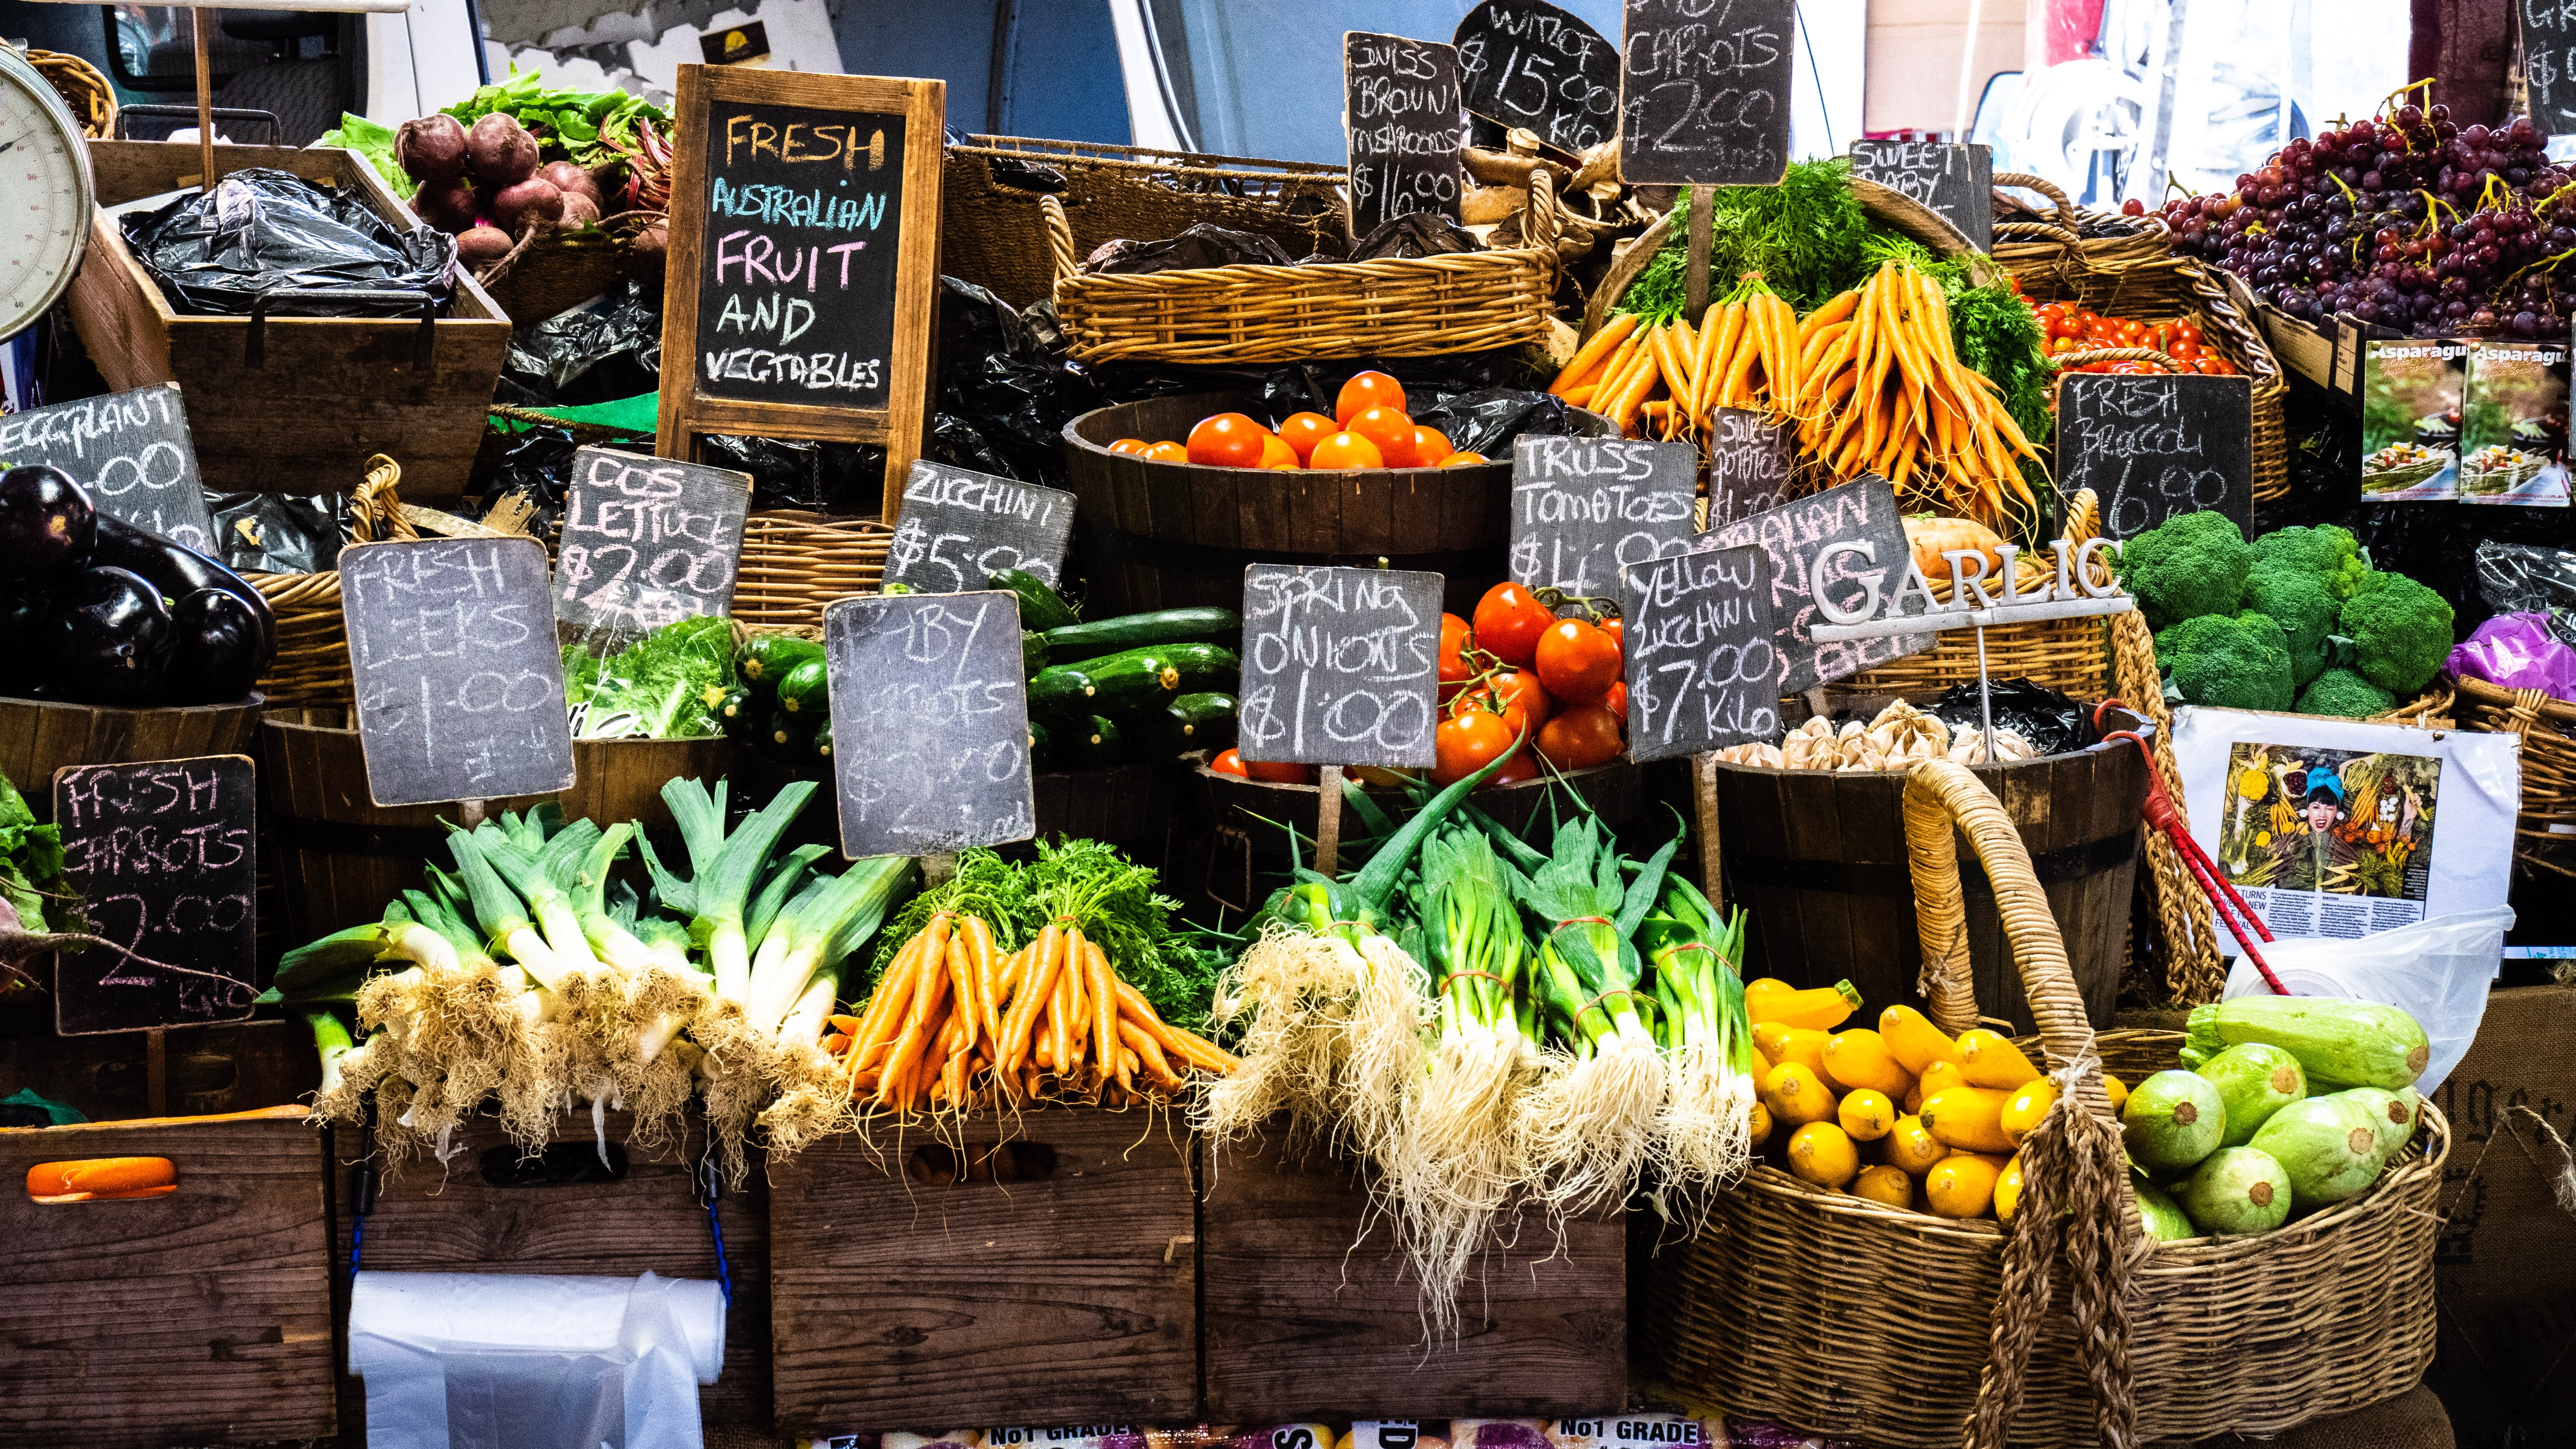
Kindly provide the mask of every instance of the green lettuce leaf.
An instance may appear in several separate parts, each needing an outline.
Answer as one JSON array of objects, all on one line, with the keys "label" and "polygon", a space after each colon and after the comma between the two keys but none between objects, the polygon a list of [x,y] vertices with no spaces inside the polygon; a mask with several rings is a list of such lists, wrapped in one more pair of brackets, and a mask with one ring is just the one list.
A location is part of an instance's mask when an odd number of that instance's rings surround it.
[{"label": "green lettuce leaf", "polygon": [[314,144],[321,146],[345,147],[365,157],[399,197],[409,201],[417,192],[419,184],[403,170],[395,156],[395,130],[358,115],[344,113],[339,127],[322,135]]}]

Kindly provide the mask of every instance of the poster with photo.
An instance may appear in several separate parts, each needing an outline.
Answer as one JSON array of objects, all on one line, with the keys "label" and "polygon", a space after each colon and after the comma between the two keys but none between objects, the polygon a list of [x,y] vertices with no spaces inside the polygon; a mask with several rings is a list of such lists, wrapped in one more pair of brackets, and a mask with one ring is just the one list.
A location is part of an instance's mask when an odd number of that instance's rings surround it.
[{"label": "poster with photo", "polygon": [[2376,340],[2364,344],[2364,425],[2361,491],[2364,503],[2447,501],[2458,498],[2458,465],[2463,406],[2466,346],[2456,341]]},{"label": "poster with photo", "polygon": [[2460,439],[2459,493],[2462,503],[2564,508],[2570,505],[2570,476],[2567,461],[2569,349],[2565,344],[2486,339],[2468,344],[2466,396]]},{"label": "poster with photo", "polygon": [[[2520,798],[2519,741],[2514,736],[2422,729],[2321,718],[2187,707],[2176,712],[2175,743],[2194,837],[2277,938],[2359,938],[2439,915],[2503,905],[2509,885],[2513,825]],[[2235,941],[2221,930],[2219,948],[2234,955]]]}]

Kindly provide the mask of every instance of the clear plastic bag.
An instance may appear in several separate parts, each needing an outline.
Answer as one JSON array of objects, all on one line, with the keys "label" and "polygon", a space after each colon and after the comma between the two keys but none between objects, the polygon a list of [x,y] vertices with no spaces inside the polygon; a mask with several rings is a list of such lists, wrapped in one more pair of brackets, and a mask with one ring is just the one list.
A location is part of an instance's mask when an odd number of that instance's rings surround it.
[{"label": "clear plastic bag", "polygon": [[[2408,1011],[2425,1029],[2431,1050],[2428,1066],[2414,1088],[2428,1097],[2465,1056],[2477,1032],[2515,913],[2505,906],[2485,910],[2441,915],[2358,939],[2299,938],[2263,944],[2262,953],[2291,995],[2335,997],[2384,1003]],[[2231,968],[2222,998],[2270,994],[2270,989],[2249,957],[2239,954]]]}]

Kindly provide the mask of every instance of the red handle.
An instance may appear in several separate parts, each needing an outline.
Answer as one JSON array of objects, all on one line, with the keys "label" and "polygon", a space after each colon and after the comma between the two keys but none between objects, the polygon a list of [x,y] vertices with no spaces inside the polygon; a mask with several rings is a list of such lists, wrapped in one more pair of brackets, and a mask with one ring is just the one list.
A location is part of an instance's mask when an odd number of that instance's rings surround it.
[{"label": "red handle", "polygon": [[[2148,792],[2141,810],[2147,825],[2168,837],[2184,860],[2194,880],[2274,994],[2286,996],[2290,994],[2254,944],[2254,935],[2268,943],[2276,938],[2191,835],[2165,789],[2146,740],[2135,731],[2122,730],[2106,735],[2104,740],[2125,740],[2138,747],[2148,769]],[[2107,699],[2094,712],[2097,729],[2103,712],[2118,703]]]}]

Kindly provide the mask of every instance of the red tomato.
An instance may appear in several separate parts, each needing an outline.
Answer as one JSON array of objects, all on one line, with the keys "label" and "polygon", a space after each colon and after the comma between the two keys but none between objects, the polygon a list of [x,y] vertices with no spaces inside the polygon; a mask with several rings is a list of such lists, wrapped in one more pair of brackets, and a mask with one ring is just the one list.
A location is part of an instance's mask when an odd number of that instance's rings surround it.
[{"label": "red tomato", "polygon": [[1415,439],[1416,427],[1405,414],[1392,408],[1372,407],[1352,416],[1343,425],[1347,431],[1367,439],[1378,447],[1385,467],[1406,468],[1421,466]]},{"label": "red tomato", "polygon": [[1417,466],[1430,467],[1441,466],[1454,451],[1448,439],[1437,430],[1426,426],[1417,426],[1414,432]]},{"label": "red tomato", "polygon": [[1597,626],[1579,617],[1557,620],[1542,633],[1535,648],[1535,663],[1540,681],[1555,697],[1596,704],[1613,683],[1619,682],[1621,670],[1620,647]]},{"label": "red tomato", "polygon": [[1407,406],[1403,387],[1392,377],[1381,372],[1365,371],[1355,375],[1344,384],[1337,395],[1335,417],[1342,427],[1347,428],[1358,414],[1372,407],[1386,407],[1401,413]]},{"label": "red tomato", "polygon": [[1624,619],[1617,617],[1612,617],[1601,622],[1598,626],[1601,630],[1621,652],[1624,662]]},{"label": "red tomato", "polygon": [[1268,431],[1253,419],[1242,413],[1219,413],[1202,420],[1191,429],[1186,450],[1187,461],[1198,465],[1236,468],[1256,468],[1261,466]]},{"label": "red tomato", "polygon": [[1317,470],[1362,470],[1384,467],[1384,460],[1377,447],[1368,438],[1346,431],[1336,433],[1316,445],[1309,458],[1308,465]]},{"label": "red tomato", "polygon": [[1541,773],[1534,753],[1528,749],[1517,750],[1478,790],[1483,790],[1524,783],[1537,779]]},{"label": "red tomato", "polygon": [[1460,708],[1480,710],[1500,716],[1515,738],[1532,739],[1554,710],[1554,701],[1530,670],[1503,669],[1496,672],[1483,686],[1466,690]]},{"label": "red tomato", "polygon": [[1436,465],[1443,468],[1483,465],[1491,461],[1480,453],[1472,451],[1459,451],[1451,453]]},{"label": "red tomato", "polygon": [[1444,613],[1437,665],[1440,704],[1447,705],[1475,672],[1464,656],[1465,650],[1473,646],[1472,630],[1467,621],[1453,614]]},{"label": "red tomato", "polygon": [[1440,723],[1435,730],[1436,761],[1431,778],[1437,783],[1446,786],[1470,775],[1515,748],[1516,740],[1500,716],[1477,709],[1462,710]]},{"label": "red tomato", "polygon": [[1623,749],[1618,718],[1600,704],[1585,704],[1569,707],[1543,726],[1536,743],[1539,752],[1560,769],[1569,771],[1599,766],[1617,758]]},{"label": "red tomato", "polygon": [[1290,445],[1276,435],[1267,435],[1264,439],[1264,451],[1260,466],[1265,469],[1277,469],[1296,470],[1302,468],[1302,461]]},{"label": "red tomato", "polygon": [[1247,767],[1237,748],[1228,748],[1217,755],[1210,763],[1210,769],[1215,772],[1248,778]]},{"label": "red tomato", "polygon": [[1516,667],[1526,667],[1532,664],[1540,635],[1553,623],[1553,612],[1537,602],[1520,584],[1508,582],[1495,585],[1479,600],[1471,620],[1478,646]]},{"label": "red tomato", "polygon": [[1297,455],[1302,467],[1317,445],[1338,431],[1340,427],[1332,420],[1312,411],[1300,411],[1283,420],[1277,434]]},{"label": "red tomato", "polygon": [[1143,454],[1150,445],[1144,440],[1133,438],[1121,438],[1108,445],[1108,451],[1125,454]]},{"label": "red tomato", "polygon": [[1170,441],[1161,441],[1150,444],[1141,455],[1150,460],[1172,462],[1189,462],[1189,451],[1184,444]]},{"label": "red tomato", "polygon": [[1623,681],[1613,685],[1604,698],[1602,706],[1624,725],[1629,716],[1628,705],[1628,691],[1626,685]]}]

